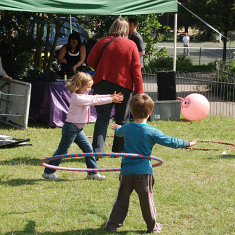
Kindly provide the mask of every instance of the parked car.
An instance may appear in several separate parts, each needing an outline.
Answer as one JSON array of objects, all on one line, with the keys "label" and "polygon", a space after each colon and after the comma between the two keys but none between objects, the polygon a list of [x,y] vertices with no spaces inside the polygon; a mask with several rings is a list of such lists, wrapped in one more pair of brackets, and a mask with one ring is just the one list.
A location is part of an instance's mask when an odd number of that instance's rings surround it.
[{"label": "parked car", "polygon": [[[57,57],[58,53],[62,46],[68,42],[68,38],[70,34],[70,26],[69,17],[61,17],[60,16],[61,22],[64,21],[65,18],[69,18],[68,19],[63,25],[61,28],[61,37],[58,38],[56,47],[55,52]],[[78,18],[72,17],[71,18],[72,31],[74,32],[78,32],[82,35],[80,37],[83,44],[86,45],[86,43],[89,37],[87,31],[83,29],[82,28],[77,19]],[[50,38],[50,44],[52,45],[54,42],[54,40],[56,32],[56,26],[53,22],[51,29]],[[47,25],[45,25],[44,28],[44,34],[43,41],[46,41],[47,31]],[[36,35],[37,31],[36,30],[37,26],[35,26],[34,32],[34,36],[36,39]]]},{"label": "parked car", "polygon": [[[70,22],[68,21],[66,21],[61,28],[61,33],[62,37],[59,37],[57,42],[56,51],[60,50],[61,47],[68,42],[68,38],[70,34]],[[83,36],[84,35],[88,37],[88,33],[84,30],[83,30],[78,21],[77,18],[73,17],[71,17],[71,21],[72,29],[73,32],[78,32],[82,34],[80,37],[81,38],[81,42],[85,45],[88,39]],[[50,42],[53,44],[56,31],[55,28],[55,24],[52,24]],[[65,18],[66,17],[61,17],[61,21],[63,21]],[[43,40],[45,40],[46,35],[45,35]]]}]

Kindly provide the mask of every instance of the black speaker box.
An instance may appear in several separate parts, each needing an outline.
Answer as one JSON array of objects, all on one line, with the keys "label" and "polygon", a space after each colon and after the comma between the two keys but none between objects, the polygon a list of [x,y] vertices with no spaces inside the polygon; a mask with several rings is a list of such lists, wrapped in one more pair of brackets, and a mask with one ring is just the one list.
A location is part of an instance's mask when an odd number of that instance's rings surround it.
[{"label": "black speaker box", "polygon": [[162,72],[158,72],[157,76],[158,94],[158,100],[176,100],[176,80],[175,71],[160,71]]}]

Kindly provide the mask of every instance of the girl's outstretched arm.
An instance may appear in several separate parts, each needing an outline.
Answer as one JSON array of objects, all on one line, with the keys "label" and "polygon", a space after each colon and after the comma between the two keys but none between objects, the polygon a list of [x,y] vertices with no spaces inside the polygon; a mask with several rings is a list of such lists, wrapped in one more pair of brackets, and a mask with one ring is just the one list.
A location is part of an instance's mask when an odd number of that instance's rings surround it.
[{"label": "girl's outstretched arm", "polygon": [[121,127],[121,125],[116,124],[112,124],[111,123],[110,128],[114,130],[118,127]]}]

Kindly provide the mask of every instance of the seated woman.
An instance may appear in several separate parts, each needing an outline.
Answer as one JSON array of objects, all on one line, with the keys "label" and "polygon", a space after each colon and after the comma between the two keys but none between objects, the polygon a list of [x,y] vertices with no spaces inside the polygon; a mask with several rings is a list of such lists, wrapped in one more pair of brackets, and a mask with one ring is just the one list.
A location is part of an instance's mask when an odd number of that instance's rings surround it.
[{"label": "seated woman", "polygon": [[62,64],[60,74],[63,77],[65,73],[69,76],[71,76],[82,69],[81,67],[85,60],[86,56],[86,51],[85,47],[81,42],[80,36],[78,32],[74,32],[69,36],[68,43],[63,46],[60,50],[59,54],[58,59],[57,58],[59,64]]}]

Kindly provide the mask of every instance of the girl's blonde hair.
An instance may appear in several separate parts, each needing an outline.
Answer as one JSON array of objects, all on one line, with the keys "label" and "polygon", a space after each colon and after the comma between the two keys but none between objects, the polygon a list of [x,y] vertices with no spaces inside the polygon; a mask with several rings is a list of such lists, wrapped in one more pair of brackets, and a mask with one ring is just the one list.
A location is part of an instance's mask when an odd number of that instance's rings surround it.
[{"label": "girl's blonde hair", "polygon": [[89,83],[92,82],[93,84],[93,80],[91,76],[92,75],[83,72],[79,72],[73,76],[69,82],[67,82],[65,86],[69,89],[71,93],[77,93],[81,88],[85,86]]},{"label": "girl's blonde hair", "polygon": [[115,20],[110,28],[109,33],[110,36],[112,36],[112,35],[125,37],[127,38],[129,34],[129,26],[128,22],[124,19],[123,18],[119,18]]}]

